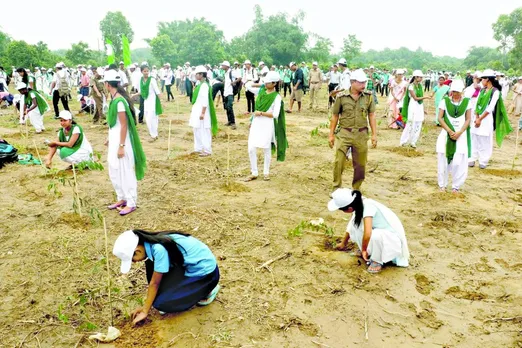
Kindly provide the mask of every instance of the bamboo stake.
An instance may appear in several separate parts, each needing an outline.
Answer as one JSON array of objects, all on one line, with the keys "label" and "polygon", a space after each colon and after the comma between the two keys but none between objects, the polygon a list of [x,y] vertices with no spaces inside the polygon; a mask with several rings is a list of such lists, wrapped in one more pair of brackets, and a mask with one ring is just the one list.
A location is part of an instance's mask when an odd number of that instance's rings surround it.
[{"label": "bamboo stake", "polygon": [[111,321],[111,326],[114,326],[113,321],[113,313],[111,297],[111,280],[109,263],[108,242],[108,237],[106,223],[104,216],[103,218],[103,222],[105,238],[105,247],[107,272],[108,278],[107,277],[108,297],[110,309]]},{"label": "bamboo stake", "polygon": [[515,150],[513,158],[512,166],[512,170],[514,170],[515,167],[515,163],[517,155],[519,142],[519,134],[520,132],[518,124],[515,125],[517,126],[516,129],[517,129],[516,134],[515,146]]},{"label": "bamboo stake", "polygon": [[169,120],[169,125],[168,142],[168,146],[167,161],[170,157],[171,149],[171,132],[172,120]]},{"label": "bamboo stake", "polygon": [[44,169],[45,170],[46,170],[45,166],[40,155],[38,148],[34,139],[33,140],[33,144],[34,146],[38,157],[41,165]]},{"label": "bamboo stake", "polygon": [[75,199],[77,203],[79,215],[82,216],[81,206],[81,202],[79,196],[77,180],[75,166],[76,165],[72,164],[73,174],[74,181],[75,187],[74,192],[75,190]]}]

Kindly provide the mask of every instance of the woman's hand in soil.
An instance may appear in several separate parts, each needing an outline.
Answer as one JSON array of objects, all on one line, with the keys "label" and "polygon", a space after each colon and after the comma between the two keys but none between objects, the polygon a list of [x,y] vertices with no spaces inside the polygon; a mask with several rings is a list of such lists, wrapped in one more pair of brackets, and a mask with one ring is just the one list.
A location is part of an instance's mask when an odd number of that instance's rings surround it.
[{"label": "woman's hand in soil", "polygon": [[135,325],[142,321],[146,319],[148,315],[148,311],[145,311],[143,307],[139,307],[139,308],[132,312],[131,318],[133,319],[133,325]]},{"label": "woman's hand in soil", "polygon": [[336,247],[337,250],[342,251],[346,250],[347,245],[346,244],[346,243],[341,242],[337,244]]}]

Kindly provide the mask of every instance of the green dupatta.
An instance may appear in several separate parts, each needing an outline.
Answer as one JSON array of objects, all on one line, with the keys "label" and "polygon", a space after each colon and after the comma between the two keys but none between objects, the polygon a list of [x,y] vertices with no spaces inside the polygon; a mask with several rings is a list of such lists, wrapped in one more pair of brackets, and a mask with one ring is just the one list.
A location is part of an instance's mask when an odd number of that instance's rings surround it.
[{"label": "green dupatta", "polygon": [[[144,101],[148,98],[150,89],[150,85],[152,78],[150,75],[146,82],[143,77],[141,78],[140,83],[140,94]],[[156,97],[156,115],[161,115],[163,112],[162,106],[159,98],[157,94]]]},{"label": "green dupatta", "polygon": [[[465,115],[467,109],[469,104],[470,98],[464,98],[461,103],[457,106],[453,104],[448,96],[445,96],[444,98],[446,109],[444,113],[444,121],[448,127],[451,131],[455,132],[455,129],[450,121],[448,117],[457,118]],[[451,139],[448,133],[446,144],[446,157],[448,161],[448,165],[452,161],[456,152],[457,142],[458,141]],[[471,142],[470,127],[468,126],[466,130],[467,141],[468,149],[468,158],[472,157],[471,156]]]},{"label": "green dupatta", "polygon": [[28,107],[32,105],[32,100],[33,98],[30,98],[31,94],[34,94],[34,97],[36,100],[38,109],[41,115],[42,115],[47,111],[49,110],[49,107],[47,103],[43,97],[35,90],[30,90],[27,95],[28,97],[29,98],[25,98],[25,102]]},{"label": "green dupatta", "polygon": [[111,101],[109,106],[109,110],[107,114],[107,122],[110,128],[113,128],[116,124],[117,119],[118,115],[118,110],[117,104],[120,102],[124,103],[126,116],[127,118],[128,132],[134,155],[135,169],[137,180],[143,179],[145,173],[146,167],[146,157],[143,150],[137,130],[128,104],[123,97],[119,96]]},{"label": "green dupatta", "polygon": [[[510,124],[507,112],[502,96],[499,90],[499,98],[497,102],[496,109],[494,117],[495,123],[495,132],[497,145],[501,148],[505,136],[512,132],[513,130]],[[488,90],[484,88],[480,91],[475,110],[475,114],[480,117],[486,110],[489,104],[494,92],[498,89],[492,88]]]},{"label": "green dupatta", "polygon": [[[213,135],[216,136],[218,132],[218,123],[214,104],[212,96],[212,89],[208,81],[203,82],[208,85],[208,98],[209,110],[211,122],[211,130]],[[194,104],[197,100],[199,93],[201,87],[203,83],[199,83],[201,84],[198,84],[193,92],[191,103]]]},{"label": "green dupatta", "polygon": [[[277,152],[277,161],[284,161],[286,156],[286,149],[289,147],[286,135],[286,126],[284,106],[284,102],[281,100],[280,112],[278,118],[273,117],[274,123],[274,128],[275,132],[276,144],[272,144],[272,152]],[[256,111],[266,112],[271,106],[274,102],[276,98],[279,94],[275,91],[269,94],[266,91],[264,84],[260,89],[259,93],[256,99],[255,106]]]},{"label": "green dupatta", "polygon": [[59,132],[59,142],[68,142],[73,134],[74,127],[76,127],[81,131],[78,138],[72,147],[68,147],[62,146],[59,147],[60,151],[60,157],[62,160],[70,156],[76,152],[81,147],[83,140],[84,136],[83,134],[83,130],[81,126],[77,124],[73,124],[70,129],[68,134],[65,133],[64,128],[61,128]]},{"label": "green dupatta", "polygon": [[[408,120],[408,108],[410,100],[409,86],[408,85],[404,98],[403,105],[401,113],[403,120],[404,124],[406,124]],[[420,83],[418,84],[413,84],[416,97],[420,98],[423,97],[423,88],[421,84]],[[416,102],[420,103],[418,104],[423,104],[422,100]]]}]

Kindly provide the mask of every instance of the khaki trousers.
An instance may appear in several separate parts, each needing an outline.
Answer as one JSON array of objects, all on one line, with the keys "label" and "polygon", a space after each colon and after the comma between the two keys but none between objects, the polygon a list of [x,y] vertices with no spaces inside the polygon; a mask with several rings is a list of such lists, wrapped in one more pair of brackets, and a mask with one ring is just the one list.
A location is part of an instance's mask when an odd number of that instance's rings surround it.
[{"label": "khaki trousers", "polygon": [[335,145],[335,159],[333,173],[333,190],[335,190],[342,187],[342,175],[347,157],[346,157],[349,147],[352,151],[352,161],[354,170],[354,174],[351,188],[359,190],[365,178],[365,169],[367,161],[368,147],[368,142],[369,136],[367,127],[363,132],[356,129],[349,130],[342,127],[340,131],[336,136]]}]

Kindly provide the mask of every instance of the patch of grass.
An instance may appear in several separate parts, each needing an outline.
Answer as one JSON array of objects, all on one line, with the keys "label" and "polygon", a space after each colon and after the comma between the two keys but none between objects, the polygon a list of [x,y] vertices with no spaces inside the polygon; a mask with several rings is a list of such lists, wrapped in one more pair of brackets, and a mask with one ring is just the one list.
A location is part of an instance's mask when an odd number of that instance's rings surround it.
[{"label": "patch of grass", "polygon": [[250,192],[251,190],[249,187],[243,184],[236,182],[226,182],[221,185],[220,186],[221,189],[227,192]]},{"label": "patch of grass", "polygon": [[421,157],[425,154],[422,152],[410,147],[405,147],[399,146],[401,147],[390,147],[386,148],[387,151],[399,154],[400,155],[407,157]]},{"label": "patch of grass", "polygon": [[518,177],[522,176],[522,172],[518,170],[506,169],[486,169],[482,171],[484,172],[484,173],[496,176],[513,178],[514,177]]}]

